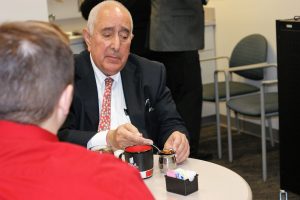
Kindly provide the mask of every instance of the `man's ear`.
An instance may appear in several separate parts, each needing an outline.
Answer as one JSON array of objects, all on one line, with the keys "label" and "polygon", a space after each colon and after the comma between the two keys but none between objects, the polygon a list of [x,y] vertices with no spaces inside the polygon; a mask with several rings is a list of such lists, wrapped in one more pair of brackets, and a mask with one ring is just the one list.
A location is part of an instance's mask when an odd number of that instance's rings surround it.
[{"label": "man's ear", "polygon": [[86,43],[88,50],[90,50],[91,42],[91,36],[88,30],[86,29],[88,28],[84,28],[82,33],[83,35],[83,37]]},{"label": "man's ear", "polygon": [[70,83],[63,91],[60,96],[53,112],[50,117],[38,125],[51,132],[56,134],[58,130],[64,122],[67,117],[72,100],[73,96],[73,87]]},{"label": "man's ear", "polygon": [[70,106],[73,98],[73,85],[69,84],[63,91],[61,95],[59,100],[58,105],[60,112],[62,115],[62,117],[66,117],[68,115]]}]

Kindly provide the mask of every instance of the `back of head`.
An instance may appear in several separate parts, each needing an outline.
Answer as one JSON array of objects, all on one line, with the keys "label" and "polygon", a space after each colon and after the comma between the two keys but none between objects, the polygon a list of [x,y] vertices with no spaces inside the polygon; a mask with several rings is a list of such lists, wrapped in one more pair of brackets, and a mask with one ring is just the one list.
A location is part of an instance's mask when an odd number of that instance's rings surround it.
[{"label": "back of head", "polygon": [[74,75],[73,56],[72,52],[69,47],[67,39],[60,29],[45,22],[31,21],[25,22],[11,22],[0,25],[0,109],[0,120],[8,120],[22,123],[37,124],[45,120],[51,115],[58,100],[62,92],[68,84],[72,84]]}]

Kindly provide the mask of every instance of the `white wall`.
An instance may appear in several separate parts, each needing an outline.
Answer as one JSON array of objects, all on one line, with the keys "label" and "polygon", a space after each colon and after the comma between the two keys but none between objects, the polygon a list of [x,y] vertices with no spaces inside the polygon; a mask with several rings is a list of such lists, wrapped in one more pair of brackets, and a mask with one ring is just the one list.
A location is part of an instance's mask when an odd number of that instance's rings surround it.
[{"label": "white wall", "polygon": [[216,27],[216,45],[217,55],[230,55],[231,50],[238,40],[248,34],[255,33],[260,33],[265,36],[270,44],[269,62],[276,62],[276,40],[275,19],[285,19],[294,17],[296,15],[300,15],[300,0],[209,0],[208,6],[215,7]]},{"label": "white wall", "polygon": [[0,2],[0,22],[18,20],[41,20],[48,21],[48,19],[47,0],[10,0],[6,1],[2,0]]},{"label": "white wall", "polygon": [[[268,61],[272,63],[277,63],[276,52],[276,32],[275,19],[283,19],[292,18],[296,15],[300,15],[300,0],[210,0],[207,6],[215,8],[216,30],[216,52],[217,56],[223,55],[230,56],[232,50],[235,44],[243,37],[249,34],[255,33],[259,33],[265,36],[269,43],[269,52]],[[276,78],[276,73],[273,69],[267,72],[267,77],[272,78]],[[278,120],[275,119],[274,128],[278,128]],[[222,109],[222,114],[225,114],[225,108],[223,104]]]},{"label": "white wall", "polygon": [[49,14],[54,14],[56,19],[65,19],[77,17],[82,18],[81,13],[79,10],[79,4],[78,6],[79,1],[77,0],[47,0],[48,2],[48,8]]}]

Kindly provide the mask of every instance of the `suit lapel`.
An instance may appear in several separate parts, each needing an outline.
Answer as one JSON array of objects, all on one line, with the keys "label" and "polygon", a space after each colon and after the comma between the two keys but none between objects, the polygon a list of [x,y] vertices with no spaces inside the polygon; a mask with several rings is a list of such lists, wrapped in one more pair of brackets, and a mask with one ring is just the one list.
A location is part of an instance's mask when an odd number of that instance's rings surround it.
[{"label": "suit lapel", "polygon": [[87,115],[88,119],[94,127],[92,127],[97,129],[97,128],[99,120],[99,110],[98,95],[95,77],[93,69],[91,63],[90,59],[89,54],[85,54],[85,63],[81,63],[76,67],[80,67],[80,71],[79,75],[80,75],[77,86],[79,91],[80,91],[80,95],[83,101],[85,110],[85,114]]},{"label": "suit lapel", "polygon": [[122,71],[121,70],[121,75],[123,88],[126,105],[128,110],[130,119],[132,124],[138,128],[140,132],[145,133],[146,133],[145,124],[145,115],[144,110],[145,112],[144,101],[144,94],[141,81],[140,73],[138,73],[138,70],[136,66],[128,59],[128,61],[126,65]]}]

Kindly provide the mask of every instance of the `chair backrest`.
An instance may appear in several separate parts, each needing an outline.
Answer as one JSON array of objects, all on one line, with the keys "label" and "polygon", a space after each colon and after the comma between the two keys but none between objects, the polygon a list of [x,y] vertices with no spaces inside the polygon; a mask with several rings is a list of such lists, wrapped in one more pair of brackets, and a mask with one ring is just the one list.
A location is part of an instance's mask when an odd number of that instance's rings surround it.
[{"label": "chair backrest", "polygon": [[[235,67],[244,65],[255,64],[268,61],[267,60],[267,56],[268,46],[267,41],[265,37],[259,34],[253,34],[247,36],[240,40],[236,46],[235,46],[233,51],[231,55],[229,63],[230,67]],[[249,79],[258,80],[262,80],[264,77],[264,73],[263,69],[256,69],[254,70],[249,70],[245,71],[237,72],[239,75]]]}]

